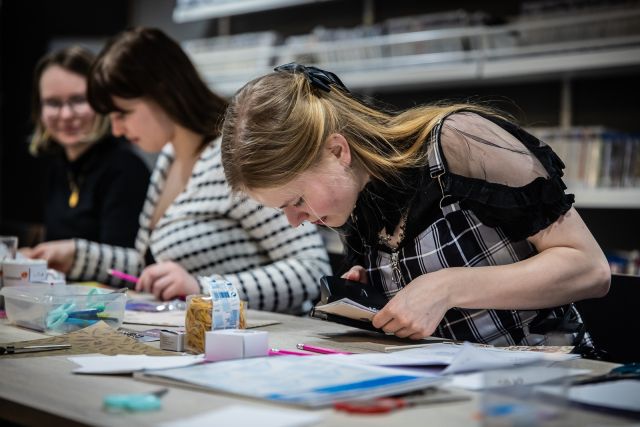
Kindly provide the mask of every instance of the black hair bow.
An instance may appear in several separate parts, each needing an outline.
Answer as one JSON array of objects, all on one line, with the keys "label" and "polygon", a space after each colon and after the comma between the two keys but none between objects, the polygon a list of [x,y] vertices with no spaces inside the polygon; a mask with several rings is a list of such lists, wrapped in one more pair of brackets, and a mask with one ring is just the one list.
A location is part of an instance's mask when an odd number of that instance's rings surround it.
[{"label": "black hair bow", "polygon": [[327,92],[331,90],[331,85],[335,85],[346,93],[350,93],[350,92],[338,77],[338,76],[331,72],[323,70],[313,66],[307,66],[293,62],[281,65],[274,68],[274,71],[281,72],[298,73],[302,73],[312,85]]}]

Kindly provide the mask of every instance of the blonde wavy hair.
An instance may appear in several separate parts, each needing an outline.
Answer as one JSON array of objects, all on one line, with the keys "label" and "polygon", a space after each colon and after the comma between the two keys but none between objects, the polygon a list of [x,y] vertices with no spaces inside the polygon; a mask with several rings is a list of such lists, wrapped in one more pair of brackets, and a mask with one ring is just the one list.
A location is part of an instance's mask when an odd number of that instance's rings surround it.
[{"label": "blonde wavy hair", "polygon": [[[57,143],[50,136],[41,120],[42,108],[42,103],[40,91],[40,79],[45,70],[52,66],[56,65],[68,71],[79,75],[88,80],[95,57],[89,50],[79,46],[71,46],[49,54],[40,59],[34,70],[31,109],[31,118],[34,125],[34,131],[30,139],[29,152],[34,155],[39,155],[52,149]],[[91,144],[103,138],[110,130],[110,123],[107,116],[96,114],[92,128],[83,142],[87,144]]]},{"label": "blonde wavy hair", "polygon": [[344,136],[351,150],[354,168],[360,167],[372,177],[382,180],[390,176],[397,176],[402,169],[426,164],[431,132],[440,120],[449,114],[461,110],[469,110],[495,116],[500,114],[483,106],[463,103],[426,105],[399,112],[386,112],[370,106],[334,85],[328,92],[312,85],[303,73],[275,72],[258,78],[246,84],[233,98],[226,112],[222,133],[222,160],[227,180],[233,191],[239,192],[247,190],[282,186],[319,163],[325,142],[331,134],[338,133]]}]

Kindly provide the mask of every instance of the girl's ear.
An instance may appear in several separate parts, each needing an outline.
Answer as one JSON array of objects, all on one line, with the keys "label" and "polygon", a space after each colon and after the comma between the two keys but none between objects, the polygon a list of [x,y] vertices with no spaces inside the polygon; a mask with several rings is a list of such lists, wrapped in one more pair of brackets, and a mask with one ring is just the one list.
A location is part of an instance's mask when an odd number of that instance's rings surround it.
[{"label": "girl's ear", "polygon": [[350,147],[346,139],[343,135],[338,133],[334,133],[329,136],[326,144],[326,148],[330,154],[337,158],[339,162],[345,166],[351,166],[351,158]]}]

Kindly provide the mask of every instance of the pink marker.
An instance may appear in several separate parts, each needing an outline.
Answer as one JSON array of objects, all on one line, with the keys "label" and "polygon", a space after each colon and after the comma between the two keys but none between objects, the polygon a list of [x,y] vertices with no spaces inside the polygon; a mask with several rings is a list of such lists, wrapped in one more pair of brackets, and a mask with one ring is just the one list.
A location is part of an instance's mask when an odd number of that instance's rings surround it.
[{"label": "pink marker", "polygon": [[311,356],[311,354],[298,352],[297,351],[283,350],[272,348],[274,349],[270,349],[268,354],[271,356],[289,355],[302,356]]},{"label": "pink marker", "polygon": [[126,281],[133,283],[138,283],[139,279],[139,278],[114,269],[108,269],[107,272],[108,274]]},{"label": "pink marker", "polygon": [[354,353],[347,352],[343,352],[330,349],[321,347],[313,346],[301,343],[296,346],[298,349],[316,353],[323,354],[352,354]]}]

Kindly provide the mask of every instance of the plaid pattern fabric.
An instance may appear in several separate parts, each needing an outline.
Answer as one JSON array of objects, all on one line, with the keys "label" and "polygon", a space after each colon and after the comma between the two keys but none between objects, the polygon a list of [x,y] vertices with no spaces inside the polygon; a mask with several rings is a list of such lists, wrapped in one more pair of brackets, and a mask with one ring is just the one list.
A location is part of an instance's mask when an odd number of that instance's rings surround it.
[{"label": "plaid pattern fabric", "polygon": [[[435,220],[410,242],[404,242],[398,249],[393,251],[381,245],[376,245],[363,241],[363,260],[369,275],[370,283],[391,298],[406,285],[419,276],[448,267],[472,267],[510,264],[529,258],[537,253],[535,247],[526,240],[513,241],[498,227],[492,228],[482,223],[471,210],[461,208],[458,202],[442,205],[453,200],[443,194],[439,204],[435,204],[430,211]],[[551,309],[537,310],[478,310],[455,308],[449,310],[433,335],[456,340],[463,340],[500,346],[515,345],[538,345],[591,344],[589,336],[580,332],[583,328],[579,313],[572,304]],[[439,140],[441,122],[434,130],[434,148],[429,159],[429,173],[434,180],[446,172]],[[567,325],[571,325],[573,332],[567,332]]]}]

